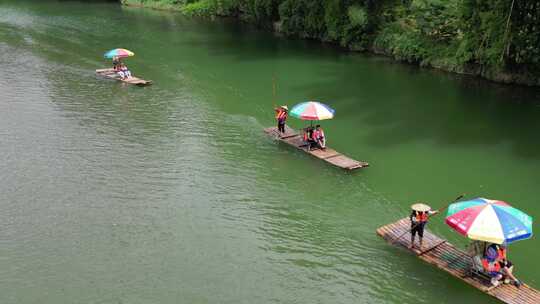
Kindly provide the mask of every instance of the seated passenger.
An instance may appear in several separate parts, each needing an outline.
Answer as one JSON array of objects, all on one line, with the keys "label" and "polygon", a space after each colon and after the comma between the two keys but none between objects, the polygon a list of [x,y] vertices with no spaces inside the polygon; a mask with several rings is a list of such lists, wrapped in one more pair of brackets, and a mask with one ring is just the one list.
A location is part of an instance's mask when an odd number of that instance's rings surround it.
[{"label": "seated passenger", "polygon": [[118,75],[119,75],[121,79],[124,79],[125,78],[125,74],[123,70],[122,69],[123,64],[121,63],[120,62],[117,66],[116,71]]},{"label": "seated passenger", "polygon": [[310,126],[304,129],[303,139],[304,141],[307,145],[309,150],[316,144],[314,138],[313,140],[314,128]]},{"label": "seated passenger", "polygon": [[510,279],[514,284],[517,287],[521,286],[521,282],[513,275],[513,265],[507,258],[507,254],[505,245],[491,244],[485,252],[491,252],[492,256],[494,251],[496,254],[496,260],[499,264],[505,283],[510,283]]},{"label": "seated passenger", "polygon": [[117,72],[121,79],[131,78],[131,74],[127,67],[123,64],[121,64],[119,68],[118,72]]},{"label": "seated passenger", "polygon": [[129,78],[127,79],[131,78],[131,73],[128,69],[126,65],[122,64],[121,68],[121,72],[123,72],[124,76],[124,78]]},{"label": "seated passenger", "polygon": [[320,126],[321,125],[317,125],[313,134],[313,138],[316,143],[320,149],[325,149],[326,146],[324,145],[326,144],[324,131],[323,130]]},{"label": "seated passenger", "polygon": [[482,259],[482,263],[484,270],[491,278],[491,283],[493,286],[497,286],[500,284],[500,280],[504,277],[501,273],[501,268],[499,263],[497,260],[497,252],[488,248],[486,251],[485,255]]},{"label": "seated passenger", "polygon": [[121,79],[125,79],[125,75],[124,71],[120,70],[118,70],[117,73]]}]

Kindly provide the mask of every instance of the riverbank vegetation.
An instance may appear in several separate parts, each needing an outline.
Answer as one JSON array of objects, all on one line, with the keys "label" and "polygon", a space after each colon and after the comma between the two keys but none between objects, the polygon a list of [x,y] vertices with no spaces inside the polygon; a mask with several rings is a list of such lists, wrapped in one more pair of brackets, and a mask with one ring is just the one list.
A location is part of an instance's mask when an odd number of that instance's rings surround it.
[{"label": "riverbank vegetation", "polygon": [[191,16],[234,16],[262,27],[275,30],[287,35],[335,43],[352,50],[369,51],[390,56],[398,60],[460,73],[479,75],[495,81],[533,85],[540,85],[540,0],[342,0],[135,0],[122,0],[123,4],[139,5],[157,8],[175,9]]}]

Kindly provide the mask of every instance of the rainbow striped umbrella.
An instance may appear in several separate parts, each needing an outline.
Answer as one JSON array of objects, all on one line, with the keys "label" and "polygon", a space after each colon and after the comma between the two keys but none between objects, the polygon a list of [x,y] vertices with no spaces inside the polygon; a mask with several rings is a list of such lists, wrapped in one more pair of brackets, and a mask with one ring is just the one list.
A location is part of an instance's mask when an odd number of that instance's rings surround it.
[{"label": "rainbow striped umbrella", "polygon": [[327,105],[314,101],[307,101],[309,102],[304,102],[296,105],[291,109],[290,114],[293,116],[302,120],[321,120],[332,119],[334,115],[335,111]]},{"label": "rainbow striped umbrella", "polygon": [[107,58],[111,58],[115,57],[122,58],[133,56],[134,56],[134,53],[126,49],[121,48],[117,48],[109,51],[104,54],[104,57]]},{"label": "rainbow striped umbrella", "polygon": [[455,203],[449,206],[447,216],[445,221],[451,227],[459,233],[468,237],[471,239],[500,244],[514,242],[532,237],[532,217],[502,201],[485,199],[486,198],[477,198],[472,200]]}]

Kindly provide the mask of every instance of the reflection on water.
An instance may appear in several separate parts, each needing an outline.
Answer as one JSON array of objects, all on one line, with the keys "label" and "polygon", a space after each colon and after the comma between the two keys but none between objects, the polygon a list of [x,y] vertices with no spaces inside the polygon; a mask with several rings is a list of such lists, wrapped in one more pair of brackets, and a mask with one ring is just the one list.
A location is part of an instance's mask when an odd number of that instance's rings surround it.
[{"label": "reflection on water", "polygon": [[[376,238],[375,228],[406,215],[411,201],[425,200],[437,208],[461,193],[505,199],[535,216],[538,155],[539,90],[509,87],[393,63],[384,58],[350,54],[314,42],[282,39],[229,21],[207,21],[186,19],[173,13],[121,7],[111,3],[83,3],[75,1],[4,1],[0,6],[0,188],[1,270],[0,303],[179,303],[303,303],[349,303],[460,302],[493,303],[491,299]],[[318,98],[337,109],[336,119],[324,123],[330,146],[356,158],[369,161],[374,166],[350,175],[266,138],[261,129],[272,123],[272,105]],[[96,77],[92,70],[109,65],[100,55],[112,47],[127,47],[137,54],[126,61],[133,72],[155,82],[148,88],[131,87]],[[536,239],[516,244],[511,253],[521,278],[538,287],[538,266],[530,261]],[[463,239],[447,229],[440,218],[431,222],[429,227],[453,242],[464,244]],[[271,87],[274,76],[278,90],[274,101]],[[300,127],[303,122],[291,121],[292,126]]]}]

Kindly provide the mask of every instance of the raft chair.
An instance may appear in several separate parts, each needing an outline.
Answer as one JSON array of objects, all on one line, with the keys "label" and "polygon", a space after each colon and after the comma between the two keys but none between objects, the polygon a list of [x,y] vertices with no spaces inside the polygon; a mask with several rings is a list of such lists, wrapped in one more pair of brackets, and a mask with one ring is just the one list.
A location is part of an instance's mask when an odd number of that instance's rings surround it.
[{"label": "raft chair", "polygon": [[473,241],[469,247],[469,254],[471,258],[471,266],[468,273],[469,277],[476,277],[484,281],[487,285],[491,286],[491,277],[485,270],[482,263],[482,259],[484,255],[487,245],[486,243],[477,241]]}]

